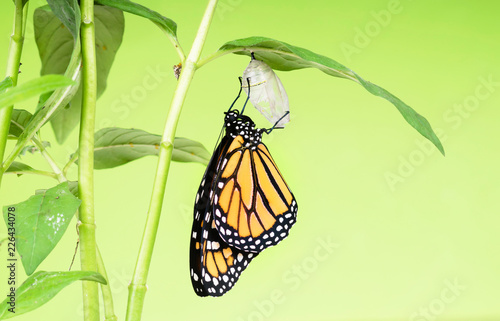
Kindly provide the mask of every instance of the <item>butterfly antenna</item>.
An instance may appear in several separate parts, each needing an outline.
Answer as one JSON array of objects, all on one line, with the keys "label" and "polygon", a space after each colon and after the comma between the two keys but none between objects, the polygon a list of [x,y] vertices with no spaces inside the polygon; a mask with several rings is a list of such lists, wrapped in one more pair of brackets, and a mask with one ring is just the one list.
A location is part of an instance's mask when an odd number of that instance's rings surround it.
[{"label": "butterfly antenna", "polygon": [[[242,115],[249,99],[250,95],[250,78],[246,78],[246,80],[248,88],[247,97],[244,104],[240,114]],[[240,80],[241,82],[241,77]]]},{"label": "butterfly antenna", "polygon": [[284,115],[277,121],[276,122],[273,126],[274,127],[268,128],[270,129],[265,129],[264,132],[267,132],[265,133],[269,134],[276,128],[281,129],[285,127],[277,127],[277,124],[284,118],[289,114],[289,111],[286,111]]}]

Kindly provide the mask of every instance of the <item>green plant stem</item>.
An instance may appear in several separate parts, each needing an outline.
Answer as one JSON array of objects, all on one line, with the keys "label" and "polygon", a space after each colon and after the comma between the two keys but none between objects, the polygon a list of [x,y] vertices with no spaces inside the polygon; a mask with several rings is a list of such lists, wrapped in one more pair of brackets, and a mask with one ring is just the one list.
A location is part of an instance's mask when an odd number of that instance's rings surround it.
[{"label": "green plant stem", "polygon": [[60,183],[67,181],[67,179],[50,154],[43,145],[41,141],[37,138],[33,136],[32,141],[37,147],[48,164],[52,168],[53,172],[44,171],[40,170],[18,171],[9,171],[5,173],[11,174],[15,174],[19,175],[24,174],[32,174],[46,176],[56,179]]},{"label": "green plant stem", "polygon": [[[94,5],[94,0],[81,0],[81,30],[82,64],[82,107],[80,124],[78,181],[79,197],[82,201],[79,212],[79,221],[80,249],[81,269],[85,271],[97,271],[94,207],[94,188],[93,171],[95,112],[97,93],[97,76],[95,46]],[[88,281],[82,281],[84,321],[99,321],[99,307],[98,286],[96,282]]]},{"label": "green plant stem", "polygon": [[185,98],[196,68],[196,63],[200,56],[217,3],[217,0],[210,0],[207,6],[191,50],[183,65],[182,71],[178,81],[168,114],[160,148],[156,173],[143,236],[134,272],[129,291],[126,321],[137,321],[141,319],[142,310],[145,296],[147,277],[150,265],[161,212],[161,211],[171,158],[175,133],[177,125]]},{"label": "green plant stem", "polygon": [[32,139],[33,143],[37,146],[40,151],[42,155],[46,160],[49,165],[52,169],[54,174],[60,183],[61,182],[67,181],[67,180],[65,176],[50,154],[43,145],[41,141],[37,138],[33,137]]},{"label": "green plant stem", "polygon": [[[97,270],[107,281],[107,285],[100,284],[103,299],[105,314],[105,321],[117,321],[117,317],[114,313],[114,307],[112,295],[108,277],[106,272],[105,265],[98,247],[96,245],[96,256]],[[61,183],[67,181],[66,174],[60,169],[39,139],[33,137],[33,141],[39,149],[49,165],[50,165],[54,172],[54,173],[35,170],[36,171],[26,171],[12,172],[15,173],[23,174],[25,173],[36,174],[48,176],[57,179]],[[72,162],[68,164],[71,165]]]},{"label": "green plant stem", "polygon": [[97,246],[97,267],[98,271],[106,280],[108,284],[100,284],[102,296],[103,296],[103,301],[105,317],[104,321],[117,321],[118,319],[114,312],[114,306],[113,302],[111,289],[109,280],[101,254],[99,249]]},{"label": "green plant stem", "polygon": [[67,172],[71,166],[78,158],[78,152],[77,152],[73,154],[70,159],[64,167],[62,171],[65,176],[67,175]]},{"label": "green plant stem", "polygon": [[197,64],[197,68],[200,68],[209,62],[225,55],[228,54],[240,51],[244,51],[246,49],[242,48],[234,48],[234,49],[222,51],[218,51],[214,53],[213,53],[206,57],[202,59],[201,58]]},{"label": "green plant stem", "polygon": [[[16,86],[19,72],[20,61],[22,52],[24,37],[24,28],[23,23],[24,17],[22,0],[15,0],[15,11],[13,31],[10,42],[6,72],[6,76],[11,78],[14,86]],[[9,132],[13,106],[10,106],[5,108],[0,109],[0,161],[3,162],[6,145]],[[4,168],[0,168],[0,184],[4,172]],[[26,3],[26,10],[28,10],[28,3]]]},{"label": "green plant stem", "polygon": [[174,47],[178,55],[180,60],[183,61],[185,60],[185,55],[183,50],[176,38],[172,37],[172,35],[167,32],[166,31],[159,23],[155,22],[156,25],[163,31],[170,41]]}]

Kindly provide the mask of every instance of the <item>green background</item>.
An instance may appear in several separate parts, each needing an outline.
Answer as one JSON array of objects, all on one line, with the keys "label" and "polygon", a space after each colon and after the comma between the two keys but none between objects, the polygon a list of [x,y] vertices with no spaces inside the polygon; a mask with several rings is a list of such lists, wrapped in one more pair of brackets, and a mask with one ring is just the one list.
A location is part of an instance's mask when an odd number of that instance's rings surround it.
[{"label": "green background", "polygon": [[[214,51],[226,41],[249,36],[268,36],[331,57],[358,72],[361,76],[389,90],[427,118],[443,140],[446,158],[406,123],[391,103],[372,95],[352,81],[330,77],[315,69],[278,73],[289,95],[292,120],[285,130],[277,130],[264,139],[299,203],[298,221],[288,238],[276,247],[263,252],[246,271],[233,289],[221,298],[199,298],[193,292],[189,276],[189,245],[194,197],[204,171],[200,164],[173,163],[169,177],[162,217],[150,271],[143,320],[500,320],[500,301],[499,169],[500,63],[499,21],[500,1],[439,1],[421,0],[347,1],[221,0],[204,49],[205,55]],[[97,128],[112,126],[141,129],[161,134],[175,83],[171,70],[179,61],[167,38],[150,21],[127,14],[124,39],[111,71],[106,92],[98,101]],[[118,317],[124,320],[127,292],[137,254],[157,159],[151,156],[115,169],[96,171],[97,240],[106,264]],[[196,74],[184,106],[176,135],[200,141],[211,151],[221,128],[223,114],[238,91],[238,79],[250,59],[230,54],[205,66]],[[181,44],[188,50],[206,5],[204,1],[176,1],[144,0],[139,2],[176,21]],[[43,307],[16,320],[82,320],[81,285],[75,282]],[[19,178],[9,175],[2,183],[1,206],[22,201],[39,189],[56,185],[52,180],[25,175]],[[56,248],[38,269],[47,270],[68,270],[77,240],[74,220]],[[36,77],[41,69],[31,24],[27,27],[20,82]],[[13,8],[12,1],[3,1],[0,12],[0,61],[6,61]],[[62,167],[76,146],[76,130],[62,147],[54,143],[51,152]],[[39,155],[25,155],[22,160],[40,168],[47,168]],[[0,292],[6,293],[7,269],[0,265]],[[256,110],[248,111],[260,127],[270,126]],[[143,82],[155,74],[155,88],[145,89]],[[44,140],[55,141],[48,125],[42,132]],[[25,279],[24,271],[18,266],[18,282]],[[2,263],[7,251],[5,243],[0,248]],[[31,0],[30,11],[44,2]],[[34,109],[35,101],[16,108]],[[76,168],[71,169],[70,178],[76,178]],[[5,235],[5,225],[1,223],[0,236]]]}]

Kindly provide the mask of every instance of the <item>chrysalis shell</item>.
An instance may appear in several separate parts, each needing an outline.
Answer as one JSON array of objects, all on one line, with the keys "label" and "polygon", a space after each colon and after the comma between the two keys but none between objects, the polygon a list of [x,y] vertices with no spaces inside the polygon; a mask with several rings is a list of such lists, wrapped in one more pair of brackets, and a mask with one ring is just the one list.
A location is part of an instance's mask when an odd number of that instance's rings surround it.
[{"label": "chrysalis shell", "polygon": [[[250,89],[250,94],[249,99],[253,106],[258,110],[266,117],[266,119],[274,125],[289,109],[288,97],[284,88],[279,78],[269,66],[262,61],[252,59],[243,74],[242,81],[243,90],[248,94],[248,86],[247,79],[249,79]],[[290,113],[277,123],[277,127],[282,127],[290,121]]]}]

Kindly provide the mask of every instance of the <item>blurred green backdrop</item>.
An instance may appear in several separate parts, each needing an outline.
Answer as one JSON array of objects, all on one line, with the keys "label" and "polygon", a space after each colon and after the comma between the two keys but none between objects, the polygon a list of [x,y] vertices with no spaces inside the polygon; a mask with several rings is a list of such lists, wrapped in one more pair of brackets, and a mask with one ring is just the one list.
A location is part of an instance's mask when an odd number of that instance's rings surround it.
[{"label": "blurred green backdrop", "polygon": [[[287,240],[261,254],[245,272],[234,289],[221,298],[199,298],[193,292],[190,281],[188,253],[194,196],[205,168],[198,164],[173,163],[167,187],[165,204],[149,277],[143,320],[470,320],[500,320],[500,296],[499,173],[500,153],[498,149],[500,102],[499,1],[439,1],[421,0],[311,1],[221,0],[203,52],[210,53],[229,40],[256,35],[272,37],[329,56],[396,95],[427,118],[441,137],[447,154],[445,158],[405,122],[391,103],[373,96],[354,82],[330,77],[315,69],[278,73],[289,95],[292,121],[285,130],[274,131],[265,141],[299,202],[298,221]],[[126,14],[125,36],[109,77],[107,90],[98,102],[97,128],[116,126],[161,133],[175,83],[170,70],[179,62],[169,42],[151,22]],[[106,263],[119,319],[124,319],[128,284],[132,274],[147,209],[157,158],[149,157],[112,170],[96,171],[97,240]],[[225,111],[238,91],[238,78],[250,59],[232,54],[212,62],[197,72],[184,107],[177,135],[200,141],[211,151],[215,145]],[[142,0],[137,1],[176,21],[180,41],[187,52],[205,8],[205,1],[176,1]],[[43,307],[16,320],[82,320],[81,285],[75,282]],[[2,183],[1,206],[22,201],[39,189],[54,186],[53,180],[26,176],[7,176]],[[77,238],[74,222],[48,259],[39,268],[43,270],[67,270],[71,261]],[[21,83],[38,75],[40,67],[30,18],[22,61]],[[0,63],[6,59],[13,12],[12,1],[4,1],[0,15]],[[63,165],[76,146],[76,130],[64,146],[52,145],[51,152]],[[155,75],[157,87],[127,102],[127,96],[149,75]],[[22,160],[40,167],[46,166],[38,155],[25,155]],[[1,295],[6,293],[7,268],[0,268]],[[253,109],[249,113],[262,128],[270,125]],[[44,140],[54,140],[48,125],[42,132]],[[45,3],[41,0],[30,0],[30,11]],[[5,262],[6,246],[1,247],[1,262]],[[35,101],[17,108],[34,109]],[[18,282],[26,277],[18,267]],[[5,225],[1,223],[0,236],[5,235]],[[75,167],[69,175],[76,178]]]}]

